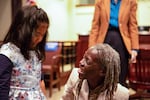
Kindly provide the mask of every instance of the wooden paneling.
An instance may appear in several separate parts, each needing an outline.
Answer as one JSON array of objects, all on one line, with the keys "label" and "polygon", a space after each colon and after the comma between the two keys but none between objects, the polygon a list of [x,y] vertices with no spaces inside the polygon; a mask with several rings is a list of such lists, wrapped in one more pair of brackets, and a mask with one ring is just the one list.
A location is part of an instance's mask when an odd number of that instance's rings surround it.
[{"label": "wooden paneling", "polygon": [[76,61],[75,66],[78,67],[79,65],[79,63],[83,56],[88,47],[88,37],[90,36],[86,35],[79,35],[79,41],[77,42],[76,51]]},{"label": "wooden paneling", "polygon": [[[84,53],[88,47],[88,37],[90,36],[86,35],[79,35],[79,42],[78,40],[77,44],[76,48],[77,46],[76,51],[76,61],[75,66],[78,67],[79,66],[79,62],[82,58]],[[146,45],[149,44],[150,44],[150,33],[144,34],[140,33],[139,36],[140,49],[141,48],[146,48]]]}]

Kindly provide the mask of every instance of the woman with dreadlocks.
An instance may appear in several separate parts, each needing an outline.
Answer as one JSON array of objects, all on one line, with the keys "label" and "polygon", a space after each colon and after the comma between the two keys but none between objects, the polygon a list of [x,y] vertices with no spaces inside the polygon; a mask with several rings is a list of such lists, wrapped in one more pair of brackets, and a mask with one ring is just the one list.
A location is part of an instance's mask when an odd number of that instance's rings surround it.
[{"label": "woman with dreadlocks", "polygon": [[61,99],[62,100],[128,100],[129,96],[129,92],[127,88],[118,83],[119,81],[120,65],[120,61],[119,54],[111,47],[107,44],[97,44],[97,45],[90,47],[85,53],[82,60],[80,61],[79,68],[74,68],[71,73],[69,78],[65,86],[64,94],[63,95]]}]

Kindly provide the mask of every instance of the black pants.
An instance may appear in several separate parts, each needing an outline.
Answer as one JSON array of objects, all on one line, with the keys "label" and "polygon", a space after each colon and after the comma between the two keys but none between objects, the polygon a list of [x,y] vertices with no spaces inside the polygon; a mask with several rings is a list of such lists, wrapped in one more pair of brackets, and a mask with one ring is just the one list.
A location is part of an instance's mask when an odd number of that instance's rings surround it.
[{"label": "black pants", "polygon": [[106,35],[106,37],[104,41],[104,43],[107,43],[108,44],[118,52],[120,56],[121,66],[121,70],[120,74],[119,81],[122,85],[126,86],[126,80],[128,72],[128,62],[129,54],[125,46],[120,33],[119,29],[109,29]]}]

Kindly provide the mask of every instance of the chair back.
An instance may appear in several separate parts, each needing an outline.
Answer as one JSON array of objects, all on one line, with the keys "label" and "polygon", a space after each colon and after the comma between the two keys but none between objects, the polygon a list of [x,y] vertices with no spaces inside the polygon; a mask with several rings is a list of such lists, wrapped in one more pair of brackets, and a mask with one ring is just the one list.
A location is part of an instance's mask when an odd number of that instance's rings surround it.
[{"label": "chair back", "polygon": [[138,57],[137,58],[137,63],[133,64],[130,64],[129,75],[129,80],[131,87],[133,87],[143,89],[150,90],[150,50],[141,50],[139,53]]},{"label": "chair back", "polygon": [[60,65],[61,67],[62,62],[61,64],[62,59],[62,55],[61,54],[57,54],[52,57],[52,62],[53,68],[59,68]]},{"label": "chair back", "polygon": [[60,42],[57,49],[58,50],[48,51],[48,49],[45,53],[45,60],[43,61],[43,65],[52,65],[52,63],[53,65],[55,58],[56,60],[55,55],[61,55],[61,53],[62,47]]}]

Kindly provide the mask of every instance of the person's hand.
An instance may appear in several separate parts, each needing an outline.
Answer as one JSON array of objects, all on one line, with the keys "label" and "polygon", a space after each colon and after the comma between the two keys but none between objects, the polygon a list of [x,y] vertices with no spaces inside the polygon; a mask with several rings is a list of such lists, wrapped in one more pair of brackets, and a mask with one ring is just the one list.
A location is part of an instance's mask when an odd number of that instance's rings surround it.
[{"label": "person's hand", "polygon": [[132,63],[136,63],[137,51],[133,50],[132,49],[131,56],[130,62]]}]

